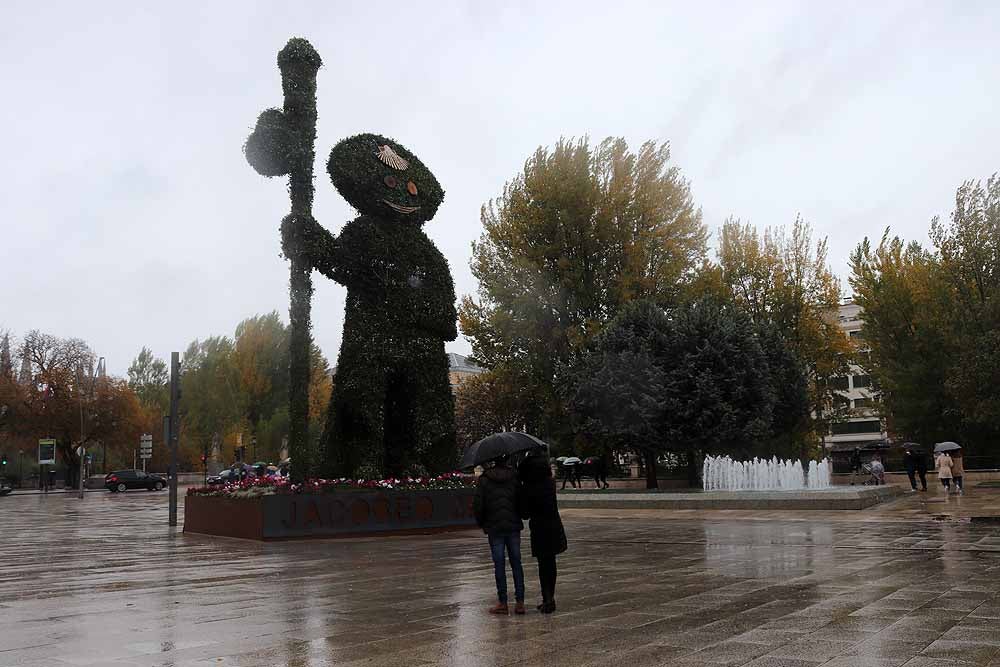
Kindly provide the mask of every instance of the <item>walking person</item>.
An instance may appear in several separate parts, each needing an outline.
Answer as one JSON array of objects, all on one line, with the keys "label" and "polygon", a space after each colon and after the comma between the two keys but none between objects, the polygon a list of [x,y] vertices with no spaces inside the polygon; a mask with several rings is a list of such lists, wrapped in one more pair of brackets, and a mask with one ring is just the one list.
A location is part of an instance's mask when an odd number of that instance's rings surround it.
[{"label": "walking person", "polygon": [[607,471],[608,467],[605,458],[602,456],[598,456],[592,458],[592,465],[595,482],[598,489],[602,488],[606,489],[610,486],[607,481]]},{"label": "walking person", "polygon": [[520,509],[521,517],[529,519],[531,553],[537,560],[542,602],[537,608],[542,614],[551,614],[557,609],[554,596],[557,574],[556,555],[567,550],[566,534],[558,510],[555,485],[549,465],[544,456],[528,456],[519,467],[519,477],[521,482]]},{"label": "walking person", "polygon": [[498,604],[488,610],[490,614],[509,615],[507,582],[505,562],[509,558],[515,589],[515,600],[514,613],[520,615],[525,613],[524,602],[525,592],[520,547],[520,533],[523,527],[518,505],[519,486],[514,469],[509,464],[508,457],[504,456],[496,460],[493,466],[487,468],[479,478],[473,506],[474,514],[477,523],[488,537],[494,567]]},{"label": "walking person", "polygon": [[907,447],[904,452],[904,467],[910,482],[913,492],[918,491],[917,481],[918,475],[921,485],[922,491],[927,492],[926,477],[927,468],[926,459],[922,452]]},{"label": "walking person", "polygon": [[951,486],[953,461],[950,455],[946,452],[941,452],[936,456],[935,465],[941,485],[946,489],[946,493],[950,493]]},{"label": "walking person", "polygon": [[577,488],[577,484],[574,470],[575,466],[566,464],[562,462],[558,462],[562,479],[562,484],[561,489],[564,490],[568,481],[570,483],[572,488]]},{"label": "walking person", "polygon": [[852,477],[851,485],[854,485],[858,475],[862,472],[862,460],[860,448],[856,447],[855,448],[851,455],[850,462]]},{"label": "walking person", "polygon": [[963,495],[964,493],[963,479],[964,475],[964,467],[962,451],[960,450],[955,450],[952,454],[952,470],[951,470],[955,488],[954,492],[959,495]]}]

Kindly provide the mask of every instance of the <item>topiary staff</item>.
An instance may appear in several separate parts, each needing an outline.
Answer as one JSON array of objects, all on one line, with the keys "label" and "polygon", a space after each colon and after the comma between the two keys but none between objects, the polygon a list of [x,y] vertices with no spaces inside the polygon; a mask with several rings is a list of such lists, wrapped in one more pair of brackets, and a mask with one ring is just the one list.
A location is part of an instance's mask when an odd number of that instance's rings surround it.
[{"label": "topiary staff", "polygon": [[314,144],[316,133],[316,74],[322,63],[320,56],[306,39],[292,38],[278,54],[277,61],[282,77],[284,105],[282,110],[271,108],[260,114],[255,128],[244,145],[244,152],[249,163],[259,174],[269,177],[288,175],[291,212],[281,222],[283,254],[290,260],[289,454],[292,461],[291,474],[293,480],[300,481],[309,474],[310,466],[308,440],[308,394],[310,378],[311,325],[310,318],[312,288],[311,275],[312,266],[305,256],[303,232],[315,222],[312,217]]}]

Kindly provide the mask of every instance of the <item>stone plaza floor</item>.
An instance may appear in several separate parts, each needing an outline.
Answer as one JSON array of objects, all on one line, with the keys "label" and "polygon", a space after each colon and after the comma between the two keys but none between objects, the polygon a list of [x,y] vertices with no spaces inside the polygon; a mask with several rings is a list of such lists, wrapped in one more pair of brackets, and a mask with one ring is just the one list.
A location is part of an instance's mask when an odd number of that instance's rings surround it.
[{"label": "stone plaza floor", "polygon": [[615,666],[893,667],[1000,666],[1000,524],[968,520],[1000,511],[1000,489],[972,489],[963,499],[916,494],[861,512],[793,512],[573,510],[563,512],[571,550],[559,558],[558,612],[548,618],[533,612],[538,590],[534,561],[526,556],[529,615],[494,618],[484,611],[494,600],[492,570],[484,537],[474,530],[434,536],[268,543],[186,536],[167,527],[167,493],[88,493],[82,502],[72,494],[14,495],[0,500],[0,667],[87,665],[144,666],[498,665]]}]

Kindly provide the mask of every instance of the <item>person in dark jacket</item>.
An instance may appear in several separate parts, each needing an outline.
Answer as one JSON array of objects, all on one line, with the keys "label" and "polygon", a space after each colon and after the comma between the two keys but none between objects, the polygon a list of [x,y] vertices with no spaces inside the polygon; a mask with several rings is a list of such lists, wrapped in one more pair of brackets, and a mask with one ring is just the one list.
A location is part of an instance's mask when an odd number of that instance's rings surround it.
[{"label": "person in dark jacket", "polygon": [[520,507],[521,517],[529,519],[531,538],[531,553],[537,559],[542,602],[537,608],[544,614],[553,613],[556,609],[554,593],[557,575],[556,555],[567,551],[567,537],[558,511],[555,482],[546,455],[528,456],[519,467],[519,476],[521,484]]},{"label": "person in dark jacket", "polygon": [[608,467],[605,458],[602,456],[592,457],[592,466],[594,478],[598,488],[608,489],[609,485],[607,481],[607,471]]},{"label": "person in dark jacket", "polygon": [[473,508],[476,521],[488,537],[494,566],[498,604],[490,609],[489,613],[504,615],[509,614],[505,556],[509,558],[515,587],[515,604],[514,613],[520,615],[525,613],[524,604],[525,591],[520,549],[520,535],[523,525],[519,511],[519,486],[514,469],[508,464],[507,457],[502,457],[479,477]]},{"label": "person in dark jacket", "polygon": [[860,448],[855,447],[850,458],[850,464],[852,476],[851,479],[851,485],[854,485],[857,477],[862,472],[862,460]]},{"label": "person in dark jacket", "polygon": [[920,450],[906,449],[904,452],[904,466],[910,482],[913,491],[917,491],[917,483],[916,478],[919,476],[923,492],[927,492],[927,484],[926,479],[927,465],[926,458]]}]

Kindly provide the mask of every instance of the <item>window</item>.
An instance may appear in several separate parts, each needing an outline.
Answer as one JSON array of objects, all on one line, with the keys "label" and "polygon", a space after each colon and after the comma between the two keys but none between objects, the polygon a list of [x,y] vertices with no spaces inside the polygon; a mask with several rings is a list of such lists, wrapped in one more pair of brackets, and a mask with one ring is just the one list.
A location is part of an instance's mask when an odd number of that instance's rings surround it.
[{"label": "window", "polygon": [[863,334],[861,330],[855,330],[849,332],[849,337],[852,339],[864,338]]},{"label": "window", "polygon": [[869,421],[858,421],[837,423],[831,424],[831,433],[834,435],[881,433],[881,424],[880,420],[871,420]]},{"label": "window", "polygon": [[849,390],[848,377],[844,376],[845,377],[836,377],[832,378],[831,383],[832,388],[838,390]]},{"label": "window", "polygon": [[862,388],[871,386],[871,381],[869,375],[854,375],[853,378],[853,388]]},{"label": "window", "polygon": [[854,408],[870,408],[872,405],[872,399],[868,398],[859,398],[854,400]]}]

